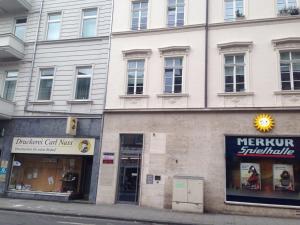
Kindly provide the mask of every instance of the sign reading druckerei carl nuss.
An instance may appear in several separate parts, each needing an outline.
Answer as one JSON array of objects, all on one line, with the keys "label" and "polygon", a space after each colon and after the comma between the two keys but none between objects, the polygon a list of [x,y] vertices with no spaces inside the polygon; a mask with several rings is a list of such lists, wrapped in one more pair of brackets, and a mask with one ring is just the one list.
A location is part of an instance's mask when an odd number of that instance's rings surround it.
[{"label": "sign reading druckerei carl nuss", "polygon": [[46,154],[69,155],[94,155],[95,139],[83,138],[41,138],[19,137],[15,137],[13,140],[12,153],[35,154]]}]

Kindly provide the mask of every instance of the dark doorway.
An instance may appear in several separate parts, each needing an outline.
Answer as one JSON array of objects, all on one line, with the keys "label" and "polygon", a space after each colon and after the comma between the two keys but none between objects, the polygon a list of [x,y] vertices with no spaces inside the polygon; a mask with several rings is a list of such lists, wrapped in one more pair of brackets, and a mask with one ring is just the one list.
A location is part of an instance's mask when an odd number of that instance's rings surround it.
[{"label": "dark doorway", "polygon": [[119,179],[118,194],[117,198],[118,202],[127,202],[137,204],[139,200],[140,176],[141,168],[140,170],[141,162],[141,156],[143,148],[143,135],[139,134],[122,134],[120,138],[121,138],[120,149],[119,174]]}]

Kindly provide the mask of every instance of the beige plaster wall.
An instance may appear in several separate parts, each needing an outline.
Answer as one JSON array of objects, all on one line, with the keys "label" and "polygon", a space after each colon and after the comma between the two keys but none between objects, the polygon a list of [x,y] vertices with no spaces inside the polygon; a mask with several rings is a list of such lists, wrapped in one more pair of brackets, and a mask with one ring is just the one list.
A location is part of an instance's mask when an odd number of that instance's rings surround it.
[{"label": "beige plaster wall", "polygon": [[[107,203],[111,204],[115,203],[115,198],[118,166],[119,138],[119,133],[143,133],[145,137],[142,172],[141,177],[141,192],[140,205],[158,208],[170,208],[172,199],[172,177],[175,175],[183,175],[204,177],[205,183],[205,190],[204,194],[205,202],[204,207],[206,212],[238,213],[245,214],[279,216],[287,216],[291,217],[296,215],[296,209],[269,208],[229,205],[224,203],[225,197],[225,134],[248,135],[264,135],[255,130],[252,124],[253,119],[256,114],[255,112],[230,113],[220,112],[205,112],[174,113],[133,113],[129,114],[123,113],[106,114],[103,139],[103,143],[101,152],[113,152],[117,155],[114,165],[105,165],[101,164],[97,199],[98,203]],[[272,112],[276,122],[276,128],[266,135],[298,135],[300,132],[300,113],[294,113]],[[162,175],[162,180],[159,184],[146,185],[146,174]]]}]

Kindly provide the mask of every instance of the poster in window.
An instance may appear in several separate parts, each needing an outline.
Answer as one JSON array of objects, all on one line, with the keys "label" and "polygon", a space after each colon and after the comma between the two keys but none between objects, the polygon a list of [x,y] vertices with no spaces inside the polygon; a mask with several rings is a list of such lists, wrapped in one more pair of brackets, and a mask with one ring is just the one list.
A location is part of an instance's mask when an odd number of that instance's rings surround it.
[{"label": "poster in window", "polygon": [[241,188],[245,190],[252,190],[256,191],[261,190],[261,182],[260,165],[257,163],[242,163],[240,164],[241,182]]},{"label": "poster in window", "polygon": [[294,176],[293,165],[283,164],[274,164],[273,167],[273,179],[274,191],[295,191],[294,186]]}]

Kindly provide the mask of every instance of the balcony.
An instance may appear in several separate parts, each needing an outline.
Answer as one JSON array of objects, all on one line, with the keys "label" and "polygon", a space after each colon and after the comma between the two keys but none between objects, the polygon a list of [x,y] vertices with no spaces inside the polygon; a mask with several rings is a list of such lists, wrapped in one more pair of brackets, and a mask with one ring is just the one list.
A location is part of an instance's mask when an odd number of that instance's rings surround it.
[{"label": "balcony", "polygon": [[0,34],[0,61],[13,61],[23,59],[24,55],[24,42],[16,37],[12,34]]},{"label": "balcony", "polygon": [[10,119],[12,116],[14,112],[14,110],[15,104],[12,102],[6,100],[2,98],[0,98],[0,120],[6,119]]},{"label": "balcony", "polygon": [[31,0],[0,0],[0,16],[1,14],[16,13],[26,12],[29,11],[31,8]]}]

